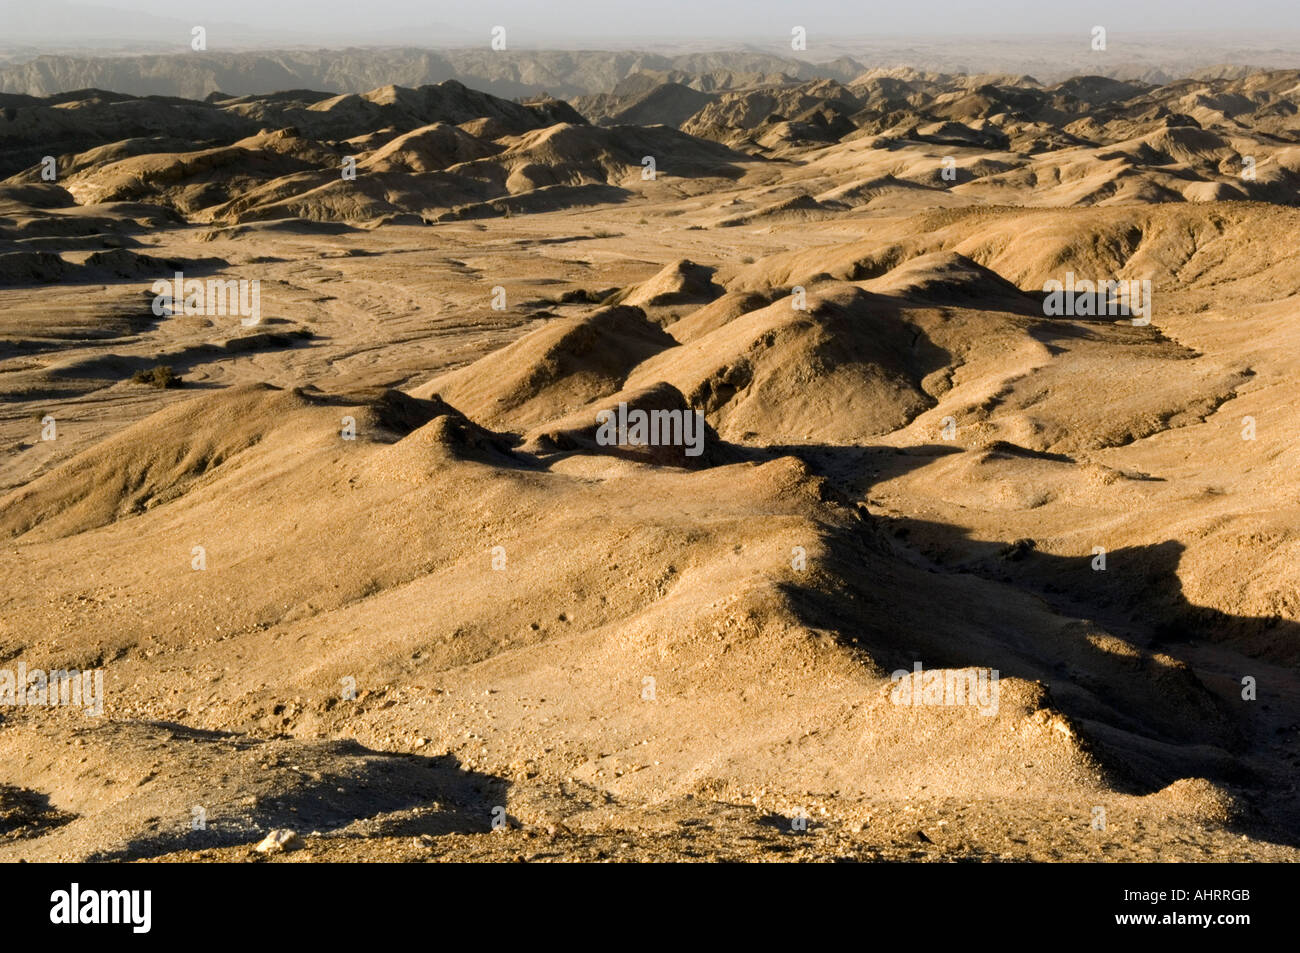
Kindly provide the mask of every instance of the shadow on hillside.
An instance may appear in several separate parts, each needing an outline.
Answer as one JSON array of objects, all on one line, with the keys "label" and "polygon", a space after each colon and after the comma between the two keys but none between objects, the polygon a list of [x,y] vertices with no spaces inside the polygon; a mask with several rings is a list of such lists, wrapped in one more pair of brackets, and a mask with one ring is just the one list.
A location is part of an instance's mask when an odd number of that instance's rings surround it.
[{"label": "shadow on hillside", "polygon": [[[271,830],[288,828],[304,835],[313,832],[339,837],[411,836],[490,832],[494,806],[505,804],[509,782],[496,776],[466,770],[452,755],[425,757],[372,750],[352,741],[341,742],[328,770],[298,773],[299,784],[266,797],[242,798],[237,790],[223,802],[215,800],[208,804],[204,829],[193,829],[188,816],[161,829],[142,831],[124,847],[87,858],[91,861],[125,860],[153,857],[181,850],[196,850],[254,843]],[[166,724],[176,740],[202,740],[206,734],[229,740],[225,734],[196,731],[181,725]]]},{"label": "shadow on hillside", "polygon": [[[1300,812],[1289,795],[1300,750],[1294,727],[1300,722],[1300,681],[1292,671],[1300,636],[1300,624],[1283,619],[1242,617],[1189,602],[1177,572],[1186,547],[1176,540],[1108,550],[1102,570],[1093,553],[1065,556],[1042,552],[1033,539],[976,540],[960,527],[914,518],[871,514],[862,503],[872,485],[961,450],[939,445],[913,448],[821,447],[784,448],[834,484],[842,500],[855,506],[861,519],[823,538],[828,551],[824,567],[837,586],[786,586],[786,593],[811,625],[827,628],[866,651],[885,671],[908,669],[918,660],[927,668],[976,666],[1047,685],[1053,704],[1082,727],[1088,746],[1109,771],[1117,789],[1136,795],[1152,793],[1183,777],[1203,777],[1242,791],[1267,820],[1252,819],[1252,831],[1300,844]],[[1242,678],[1257,677],[1259,700],[1242,699]],[[1213,671],[1192,669],[1208,651],[1216,661]]]}]

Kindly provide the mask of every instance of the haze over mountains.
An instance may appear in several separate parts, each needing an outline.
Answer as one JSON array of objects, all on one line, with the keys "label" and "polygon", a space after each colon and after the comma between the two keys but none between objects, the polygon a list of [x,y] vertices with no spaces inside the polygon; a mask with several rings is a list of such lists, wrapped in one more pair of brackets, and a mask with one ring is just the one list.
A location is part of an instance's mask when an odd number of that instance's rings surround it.
[{"label": "haze over mountains", "polygon": [[[1229,67],[1179,79],[873,68],[851,57],[815,66],[767,54],[365,53],[42,60],[0,71],[0,665],[103,671],[103,716],[36,704],[0,706],[0,859],[247,859],[268,830],[293,827],[314,859],[1297,859],[1300,746],[1300,602],[1291,568],[1300,556],[1295,490],[1300,197],[1300,70]],[[916,667],[949,673],[999,672],[997,705],[898,704],[891,674]],[[1067,280],[1150,282],[1149,317],[1046,309],[1046,285]],[[705,449],[601,439],[604,410],[702,414]],[[259,284],[258,317],[156,298],[175,276]]]},{"label": "haze over mountains", "polygon": [[173,30],[173,42],[157,51],[129,51],[139,55],[95,56],[83,52],[45,53],[29,48],[0,49],[0,92],[40,96],[94,87],[122,93],[203,98],[215,91],[246,96],[296,88],[355,94],[388,84],[417,87],[453,79],[506,98],[542,94],[569,97],[610,92],[616,85],[639,72],[691,74],[702,82],[751,83],[760,78],[833,79],[846,84],[871,69],[905,69],[934,73],[1031,75],[1049,85],[1077,75],[1098,75],[1160,84],[1191,76],[1238,75],[1249,69],[1300,69],[1300,33],[1227,34],[1211,40],[1200,34],[1113,34],[1105,52],[1094,51],[1077,36],[846,37],[814,33],[807,52],[791,52],[788,27],[779,31],[785,40],[738,49],[702,41],[663,48],[527,49],[512,44],[505,50],[486,49],[486,34],[469,39],[463,48],[394,45],[388,48],[250,50],[233,47],[215,35],[207,51],[189,50],[189,27]]}]

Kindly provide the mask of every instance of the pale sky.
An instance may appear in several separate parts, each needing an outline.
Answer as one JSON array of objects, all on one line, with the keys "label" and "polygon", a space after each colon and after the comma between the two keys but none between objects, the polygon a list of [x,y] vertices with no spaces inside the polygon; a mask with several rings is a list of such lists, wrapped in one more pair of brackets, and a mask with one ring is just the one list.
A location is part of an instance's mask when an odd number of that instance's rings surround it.
[{"label": "pale sky", "polygon": [[171,24],[241,25],[262,41],[270,34],[288,45],[325,41],[362,45],[379,39],[429,47],[464,45],[504,24],[514,48],[590,46],[603,40],[616,47],[634,46],[639,38],[699,43],[717,39],[744,42],[779,42],[795,24],[806,28],[811,46],[818,37],[829,38],[912,35],[932,37],[1086,33],[1095,25],[1105,26],[1109,33],[1178,31],[1271,33],[1300,32],[1300,0],[1042,0],[923,0],[880,2],[873,0],[621,0],[432,0],[219,0],[0,0],[4,29],[13,39],[72,39],[82,34],[146,35]]}]

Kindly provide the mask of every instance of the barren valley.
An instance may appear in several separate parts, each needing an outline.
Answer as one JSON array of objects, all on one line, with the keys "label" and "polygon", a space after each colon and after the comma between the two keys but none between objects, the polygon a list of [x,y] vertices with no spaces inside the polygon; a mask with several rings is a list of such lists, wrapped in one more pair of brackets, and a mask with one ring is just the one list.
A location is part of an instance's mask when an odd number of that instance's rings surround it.
[{"label": "barren valley", "polygon": [[[504,99],[456,80],[354,93],[296,90],[187,99],[100,90],[0,97],[0,669],[102,671],[102,714],[71,705],[0,703],[0,860],[1297,860],[1300,856],[1299,415],[1300,71],[1230,70],[1157,84],[1084,75],[1047,85],[1027,76],[943,74],[899,67],[839,79],[706,70],[633,71],[604,91]],[[703,415],[702,452],[600,437],[601,412],[618,408]],[[995,705],[899,704],[897,672],[997,672]],[[1047,306],[1049,284],[1148,281],[1146,319]],[[257,313],[210,307],[212,282],[256,283]],[[192,280],[206,293],[159,304],[159,284]],[[299,850],[257,851],[267,833],[286,830]]]}]

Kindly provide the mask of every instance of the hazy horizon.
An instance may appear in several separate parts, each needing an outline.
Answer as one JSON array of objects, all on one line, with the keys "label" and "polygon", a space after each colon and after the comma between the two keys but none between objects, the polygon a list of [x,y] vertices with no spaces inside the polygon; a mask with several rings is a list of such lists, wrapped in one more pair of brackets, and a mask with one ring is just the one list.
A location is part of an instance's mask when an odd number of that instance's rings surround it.
[{"label": "hazy horizon", "polygon": [[1219,3],[1158,0],[1140,6],[1118,0],[1099,0],[1082,9],[1051,3],[1029,11],[1011,0],[995,0],[980,7],[943,0],[924,5],[862,5],[837,2],[796,3],[728,0],[705,5],[669,0],[650,6],[625,6],[612,11],[607,4],[577,0],[542,7],[519,0],[497,0],[476,5],[468,14],[457,5],[416,3],[411,0],[380,0],[364,5],[364,23],[357,22],[355,5],[334,0],[313,4],[295,0],[272,7],[246,0],[223,3],[174,3],[158,0],[65,0],[33,6],[6,0],[0,6],[5,28],[0,47],[36,47],[36,52],[131,45],[141,48],[174,43],[178,52],[187,48],[190,27],[201,24],[208,30],[210,51],[326,44],[359,46],[399,44],[432,49],[487,45],[493,26],[505,26],[511,49],[651,48],[656,47],[789,49],[790,30],[797,25],[807,30],[807,58],[837,54],[853,44],[917,41],[949,42],[977,36],[982,43],[1001,38],[1089,36],[1093,26],[1105,26],[1112,43],[1120,46],[1143,35],[1185,36],[1199,44],[1229,46],[1244,40],[1300,39],[1300,7],[1277,0],[1257,0],[1226,11]]}]

